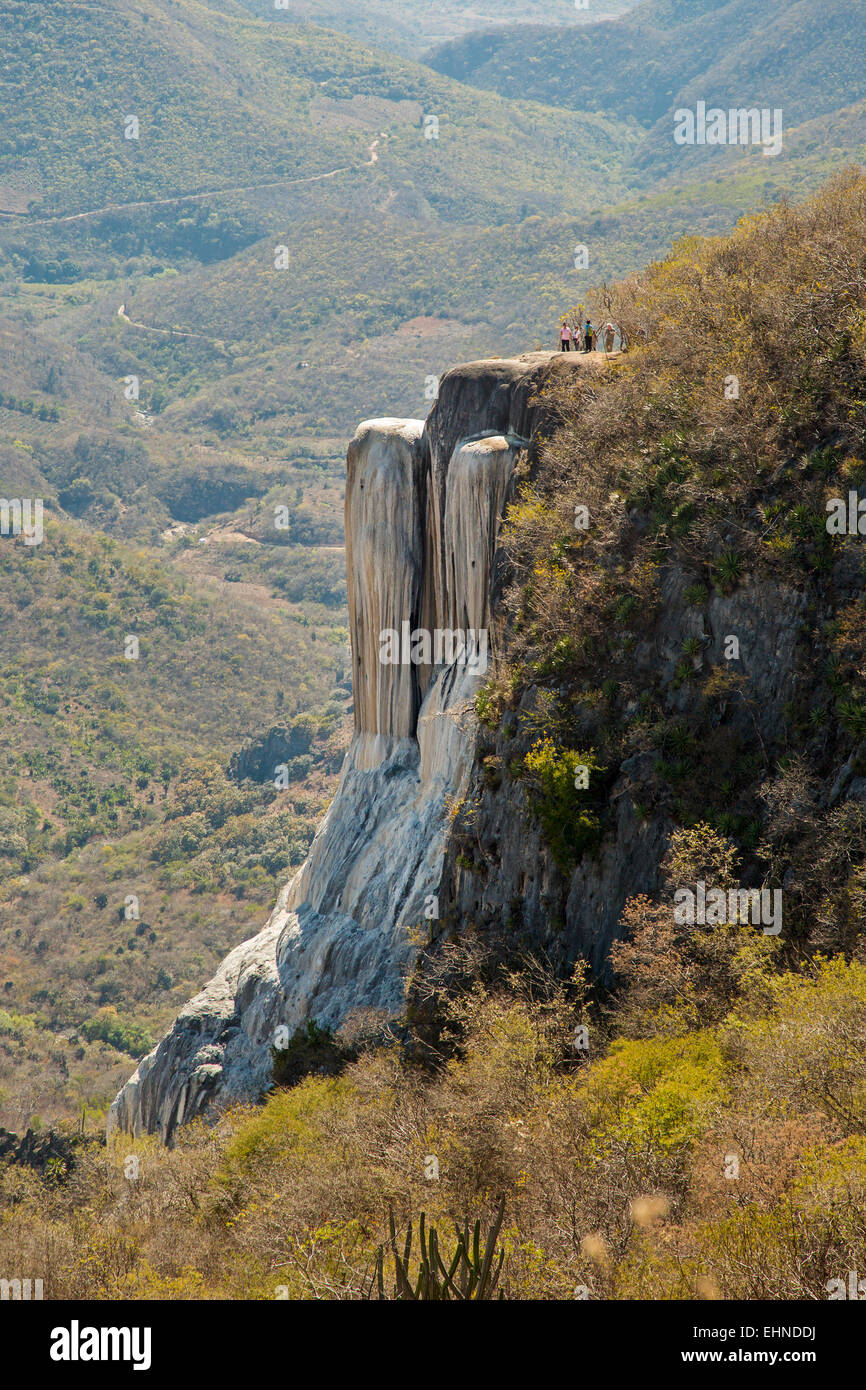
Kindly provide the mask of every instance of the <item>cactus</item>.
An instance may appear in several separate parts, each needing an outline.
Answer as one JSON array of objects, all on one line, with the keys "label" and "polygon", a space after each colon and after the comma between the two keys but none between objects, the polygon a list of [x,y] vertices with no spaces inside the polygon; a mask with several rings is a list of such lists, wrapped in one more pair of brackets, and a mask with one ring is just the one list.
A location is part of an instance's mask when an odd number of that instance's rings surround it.
[{"label": "cactus", "polygon": [[[419,1220],[419,1265],[414,1284],[410,1275],[410,1260],[413,1242],[413,1224],[409,1222],[401,1254],[398,1248],[396,1227],[393,1210],[389,1211],[390,1246],[395,1272],[394,1300],[489,1300],[494,1299],[505,1256],[504,1249],[495,1250],[504,1215],[505,1196],[500,1201],[494,1221],[488,1232],[482,1253],[480,1220],[476,1220],[471,1235],[468,1221],[462,1230],[455,1224],[456,1248],[449,1265],[442,1259],[436,1226],[427,1229],[426,1214],[422,1211]],[[374,1288],[379,1299],[387,1299],[384,1280],[385,1247],[380,1245],[368,1296],[373,1297]]]}]

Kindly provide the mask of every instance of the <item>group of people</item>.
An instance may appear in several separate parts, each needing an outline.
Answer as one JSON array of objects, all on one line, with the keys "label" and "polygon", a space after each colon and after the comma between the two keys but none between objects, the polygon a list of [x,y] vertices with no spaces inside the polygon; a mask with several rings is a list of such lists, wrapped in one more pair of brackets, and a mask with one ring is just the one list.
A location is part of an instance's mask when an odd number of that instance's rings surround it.
[{"label": "group of people", "polygon": [[[591,321],[587,319],[582,329],[578,325],[570,323],[567,317],[563,316],[560,323],[560,351],[570,351],[574,344],[574,350],[588,353],[597,349],[599,338],[599,334],[592,325]],[[601,336],[605,352],[613,352],[616,333],[616,326],[608,321],[601,330]]]}]

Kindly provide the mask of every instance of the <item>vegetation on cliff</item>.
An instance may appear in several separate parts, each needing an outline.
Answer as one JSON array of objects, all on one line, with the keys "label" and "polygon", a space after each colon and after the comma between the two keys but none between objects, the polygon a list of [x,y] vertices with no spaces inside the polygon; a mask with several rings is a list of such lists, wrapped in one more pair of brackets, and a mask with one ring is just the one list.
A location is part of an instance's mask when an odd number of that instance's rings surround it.
[{"label": "vegetation on cliff", "polygon": [[[861,774],[866,713],[862,535],[833,533],[828,508],[858,490],[866,476],[866,178],[852,170],[800,207],[783,206],[744,221],[730,238],[683,242],[642,276],[600,293],[598,308],[624,325],[632,347],[605,372],[581,378],[552,401],[561,422],[542,451],[539,469],[510,512],[507,542],[516,573],[509,604],[512,624],[509,658],[480,704],[488,724],[534,689],[536,712],[523,718],[527,740],[542,719],[563,760],[589,746],[608,769],[630,765],[630,796],[641,817],[666,816],[684,827],[704,822],[736,843],[748,885],[785,882],[787,951],[863,949],[855,923],[866,844],[862,801],[841,794]],[[761,722],[774,667],[783,658],[764,639],[786,613],[794,617],[789,694],[770,729]],[[713,655],[709,632],[722,613],[737,644]],[[575,509],[587,508],[589,526],[575,525]]]},{"label": "vegetation on cliff", "polygon": [[[500,1195],[507,1199],[500,1240],[506,1254],[498,1290],[507,1298],[827,1298],[827,1283],[863,1266],[866,1139],[864,1132],[866,976],[863,965],[837,958],[778,976],[765,960],[750,960],[747,987],[720,1022],[657,1028],[651,1020],[658,962],[630,962],[617,1006],[603,1013],[589,1003],[579,977],[569,988],[530,968],[470,987],[452,1000],[448,1019],[459,1048],[432,1076],[407,1065],[396,1046],[367,1052],[338,1077],[312,1077],[274,1095],[261,1109],[227,1113],[213,1129],[199,1123],[180,1132],[176,1148],[120,1136],[105,1149],[82,1140],[69,1161],[43,1176],[19,1164],[0,1164],[5,1217],[0,1224],[0,1256],[16,1267],[46,1271],[46,1296],[80,1298],[376,1298],[378,1251],[389,1248],[389,1211],[404,1225],[423,1213],[439,1226],[446,1260],[454,1253],[453,1221],[491,1225]],[[386,1262],[385,1297],[400,1293]],[[634,1037],[635,1005],[642,1035]]]},{"label": "vegetation on cliff", "polygon": [[[597,307],[627,327],[631,351],[553,400],[559,421],[509,517],[511,655],[480,701],[486,724],[516,723],[512,764],[483,772],[541,821],[562,874],[606,834],[604,804],[581,800],[579,770],[613,779],[626,761],[634,772],[627,792],[639,815],[671,827],[657,893],[627,902],[609,990],[589,983],[582,966],[562,980],[541,961],[495,953],[470,934],[421,960],[406,1017],[385,1043],[360,1019],[336,1039],[298,1038],[281,1086],[262,1105],[182,1130],[170,1152],[153,1140],[80,1138],[71,1157],[42,1174],[16,1161],[0,1161],[0,1261],[46,1271],[47,1296],[130,1298],[371,1298],[406,1294],[386,1259],[393,1229],[435,1223],[446,1263],[459,1250],[450,1222],[494,1230],[503,1196],[501,1292],[508,1298],[823,1298],[866,1263],[866,964],[862,928],[866,859],[862,536],[827,531],[827,500],[857,492],[866,472],[866,178],[852,171],[802,207],[782,207],[746,221],[729,239],[683,244],[639,278],[601,293]],[[796,612],[805,635],[795,647],[793,693],[774,728],[761,723],[756,670],[739,674],[679,631],[685,616],[750,598],[759,613]],[[784,931],[775,935],[741,914],[739,891],[784,885]],[[697,882],[735,904],[715,923],[688,922],[677,909],[677,891]],[[589,508],[590,526],[575,530],[575,505]]]}]

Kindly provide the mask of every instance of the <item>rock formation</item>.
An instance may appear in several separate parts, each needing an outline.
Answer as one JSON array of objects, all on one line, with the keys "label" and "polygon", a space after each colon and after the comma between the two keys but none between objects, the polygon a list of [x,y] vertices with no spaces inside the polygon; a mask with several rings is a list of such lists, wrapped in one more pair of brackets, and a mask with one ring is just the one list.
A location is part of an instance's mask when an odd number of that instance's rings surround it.
[{"label": "rock formation", "polygon": [[412,934],[434,914],[443,885],[452,806],[462,798],[473,768],[475,741],[473,698],[485,676],[464,661],[382,664],[379,639],[382,631],[490,631],[496,600],[496,540],[520,454],[531,450],[544,417],[540,392],[551,373],[591,368],[582,358],[542,353],[511,360],[488,360],[447,374],[427,421],[382,419],[362,423],[349,447],[346,498],[347,575],[352,646],[355,731],[333,803],[300,870],[282,891],[263,931],[231,952],[207,987],[184,1008],[167,1034],[121,1090],[111,1109],[109,1127],[170,1138],[176,1126],[215,1105],[258,1098],[269,1085],[275,1028],[283,1024],[291,1031],[308,1019],[334,1027],[358,1011],[400,1011],[406,974],[416,951]]},{"label": "rock formation", "polygon": [[[602,977],[627,897],[654,893],[671,826],[665,810],[639,811],[655,755],[639,753],[610,770],[604,839],[567,874],[555,864],[518,778],[487,776],[488,764],[505,769],[527,751],[518,711],[510,711],[495,731],[478,728],[473,700],[485,676],[464,663],[420,651],[423,660],[382,664],[379,634],[486,629],[494,658],[504,640],[499,595],[506,569],[496,539],[522,455],[531,469],[546,418],[543,389],[552,373],[594,370],[594,361],[577,355],[532,354],[520,359],[483,361],[448,373],[427,421],[375,420],[362,423],[349,447],[346,501],[347,577],[352,640],[355,731],[334,800],[302,867],[282,892],[262,933],[234,950],[118,1095],[108,1124],[138,1133],[157,1131],[168,1141],[178,1123],[232,1100],[258,1098],[269,1086],[275,1028],[292,1030],[309,1019],[334,1027],[358,1011],[400,1013],[421,927],[433,953],[451,933],[472,929],[504,952],[531,950],[562,969],[581,956]],[[661,678],[670,714],[688,713],[689,686],[672,680],[687,637],[698,638],[702,662],[719,665],[727,633],[738,632],[744,642],[740,668],[749,683],[749,700],[733,701],[723,716],[731,731],[774,752],[797,678],[795,654],[805,620],[803,598],[772,581],[742,582],[733,595],[715,594],[702,612],[685,601],[688,578],[673,564],[661,577],[663,605],[650,635],[633,649],[634,680],[640,689]],[[471,806],[471,830],[452,811],[462,803]],[[522,708],[532,709],[536,691],[522,696]]]}]

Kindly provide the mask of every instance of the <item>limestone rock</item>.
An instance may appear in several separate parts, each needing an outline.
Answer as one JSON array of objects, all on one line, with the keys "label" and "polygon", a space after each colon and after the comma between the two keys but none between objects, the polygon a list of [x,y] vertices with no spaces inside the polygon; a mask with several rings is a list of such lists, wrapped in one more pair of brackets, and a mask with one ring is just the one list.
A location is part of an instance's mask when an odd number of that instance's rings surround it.
[{"label": "limestone rock", "polygon": [[459,660],[385,665],[380,661],[380,635],[384,630],[489,629],[498,532],[519,453],[531,443],[542,417],[538,392],[552,373],[587,368],[579,359],[544,353],[476,363],[446,375],[428,421],[376,419],[361,424],[348,449],[346,503],[347,580],[353,660],[355,731],[335,798],[315,837],[307,861],[282,891],[263,931],[231,952],[207,986],[185,1007],[155,1050],[143,1060],[110,1109],[109,1130],[160,1134],[168,1143],[177,1125],[235,1100],[255,1100],[269,1087],[274,1030],[281,1024],[292,1030],[310,1018],[333,1028],[361,1009],[393,1014],[402,1006],[406,973],[414,956],[413,928],[427,926],[439,896],[450,826],[449,806],[463,795],[473,767],[475,735],[473,699],[485,676]]}]

